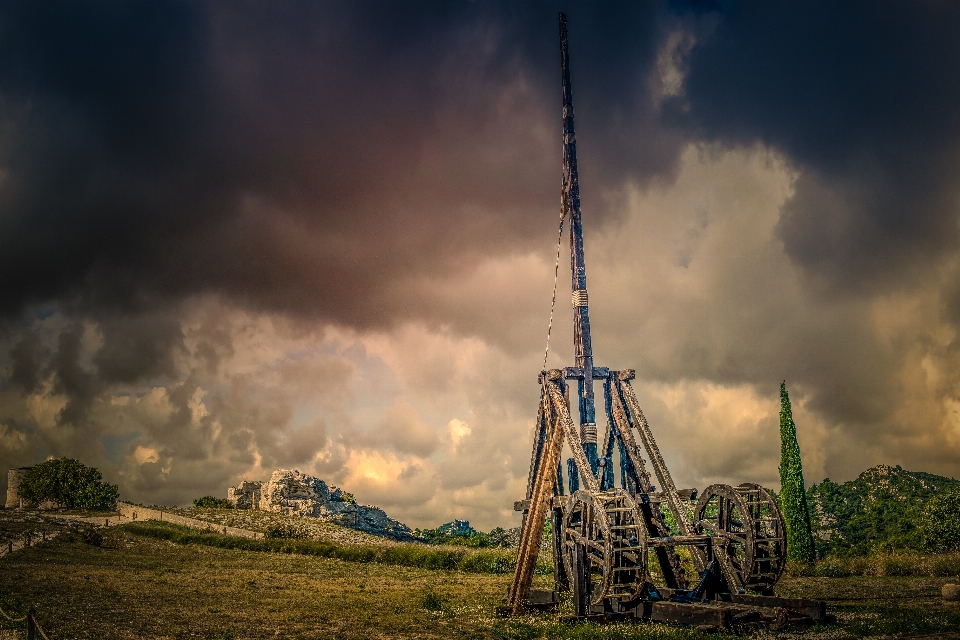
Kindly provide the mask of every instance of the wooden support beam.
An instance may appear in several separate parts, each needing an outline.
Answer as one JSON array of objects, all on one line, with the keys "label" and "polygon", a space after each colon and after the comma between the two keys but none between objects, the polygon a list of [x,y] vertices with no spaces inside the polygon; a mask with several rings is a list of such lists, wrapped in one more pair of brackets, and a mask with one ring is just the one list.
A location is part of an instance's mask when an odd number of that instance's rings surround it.
[{"label": "wooden support beam", "polygon": [[828,621],[825,601],[794,598],[783,598],[768,596],[761,596],[745,594],[731,594],[730,598],[732,603],[758,607],[770,607],[786,609],[789,611],[810,617],[815,622],[824,622]]},{"label": "wooden support beam", "polygon": [[665,602],[661,601],[652,603],[650,607],[650,620],[654,621],[697,626],[707,626],[722,629],[729,629],[731,625],[731,610],[727,607],[715,605],[706,605]]},{"label": "wooden support beam", "polygon": [[[564,378],[568,380],[583,380],[585,375],[582,367],[565,367],[563,370]],[[606,367],[594,367],[592,376],[594,380],[604,380],[608,378],[610,374],[610,369]]]},{"label": "wooden support beam", "polygon": [[572,432],[573,428],[565,398],[558,383],[563,375],[559,370],[551,370],[544,381],[544,397],[546,401],[541,403],[542,418],[549,426],[535,473],[531,494],[531,503],[522,528],[515,573],[507,606],[514,616],[523,612],[530,589],[546,518],[551,508],[553,495],[565,432]]},{"label": "wooden support beam", "polygon": [[[526,511],[530,509],[531,500],[520,500],[514,502],[513,509],[518,512]],[[564,503],[564,496],[554,496],[550,506],[553,508],[561,508]]]}]

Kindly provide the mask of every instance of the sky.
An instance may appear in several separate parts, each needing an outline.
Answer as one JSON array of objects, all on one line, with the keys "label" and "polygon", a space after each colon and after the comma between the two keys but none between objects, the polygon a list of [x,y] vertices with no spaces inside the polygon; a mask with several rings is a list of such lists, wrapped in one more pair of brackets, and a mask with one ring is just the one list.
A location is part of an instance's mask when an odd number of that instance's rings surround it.
[{"label": "sky", "polygon": [[[678,487],[750,481],[779,486],[779,382],[790,391],[807,482],[844,481],[879,463],[960,477],[960,73],[960,4],[944,2],[248,2],[170,2],[0,2],[0,470],[67,455],[95,467],[132,502],[178,505],[284,468],[314,474],[410,525],[429,528],[459,517],[482,529],[520,524],[511,504],[525,493],[553,287],[562,168],[558,11],[567,12],[595,364],[638,371],[634,387]],[[573,365],[568,246],[564,241],[548,368]]]}]

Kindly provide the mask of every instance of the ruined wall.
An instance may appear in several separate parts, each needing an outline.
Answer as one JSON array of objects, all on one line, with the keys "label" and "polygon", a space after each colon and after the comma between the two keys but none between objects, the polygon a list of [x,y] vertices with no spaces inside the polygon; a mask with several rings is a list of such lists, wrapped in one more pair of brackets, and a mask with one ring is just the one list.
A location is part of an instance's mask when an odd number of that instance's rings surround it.
[{"label": "ruined wall", "polygon": [[22,467],[20,468],[12,468],[8,470],[8,484],[6,497],[5,508],[9,509],[22,507],[22,502],[19,496],[19,486],[25,476],[34,467]]},{"label": "ruined wall", "polygon": [[243,481],[236,487],[228,487],[227,498],[232,504],[234,509],[250,509],[259,508],[262,487],[263,483],[258,481]]}]

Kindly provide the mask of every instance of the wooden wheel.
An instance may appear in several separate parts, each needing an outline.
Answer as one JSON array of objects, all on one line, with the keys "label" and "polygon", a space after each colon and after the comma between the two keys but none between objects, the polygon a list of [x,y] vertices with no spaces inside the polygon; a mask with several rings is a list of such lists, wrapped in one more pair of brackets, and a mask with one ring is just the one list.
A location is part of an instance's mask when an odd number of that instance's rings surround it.
[{"label": "wooden wheel", "polygon": [[564,518],[563,542],[565,567],[574,587],[575,598],[586,604],[599,605],[604,599],[631,600],[640,595],[647,580],[647,540],[645,524],[637,505],[627,492],[618,489],[595,493],[583,490],[575,492],[569,499]]},{"label": "wooden wheel", "polygon": [[785,567],[785,539],[782,515],[769,492],[755,484],[745,483],[736,488],[725,485],[712,485],[702,493],[695,511],[695,519],[700,532],[712,537],[711,554],[718,563],[731,591],[735,593],[749,589],[770,592]]},{"label": "wooden wheel", "polygon": [[743,497],[751,516],[754,536],[754,563],[750,578],[746,587],[772,593],[773,586],[779,580],[786,566],[786,538],[785,525],[782,514],[772,495],[760,485],[751,483],[743,483],[736,488],[737,492]]}]

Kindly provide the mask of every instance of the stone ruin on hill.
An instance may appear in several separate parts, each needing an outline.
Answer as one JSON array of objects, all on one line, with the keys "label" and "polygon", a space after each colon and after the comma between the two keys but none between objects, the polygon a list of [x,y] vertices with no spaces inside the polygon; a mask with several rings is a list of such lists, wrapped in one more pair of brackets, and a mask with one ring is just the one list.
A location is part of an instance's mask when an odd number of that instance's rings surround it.
[{"label": "stone ruin on hill", "polygon": [[296,470],[280,470],[274,471],[268,482],[244,481],[237,486],[228,489],[227,498],[236,509],[253,509],[315,518],[376,535],[400,541],[412,541],[416,540],[408,526],[390,517],[379,507],[356,504],[351,495],[336,487],[328,486],[323,480]]}]

